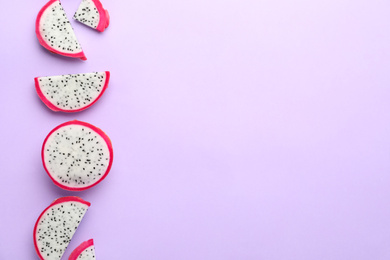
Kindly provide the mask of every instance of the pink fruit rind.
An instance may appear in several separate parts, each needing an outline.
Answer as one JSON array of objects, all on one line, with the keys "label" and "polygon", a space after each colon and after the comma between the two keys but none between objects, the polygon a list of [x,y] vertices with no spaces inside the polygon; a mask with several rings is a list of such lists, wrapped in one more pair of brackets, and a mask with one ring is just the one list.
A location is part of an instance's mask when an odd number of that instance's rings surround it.
[{"label": "pink fruit rind", "polygon": [[93,1],[95,5],[98,10],[100,17],[99,23],[96,29],[97,30],[101,32],[102,32],[109,26],[109,22],[110,18],[108,11],[103,8],[102,3],[98,0],[91,0]]},{"label": "pink fruit rind", "polygon": [[[58,186],[63,189],[71,191],[81,191],[86,190],[96,185],[106,178],[111,169],[112,164],[113,160],[113,149],[111,141],[109,137],[99,128],[95,126],[88,123],[76,120],[72,120],[74,121],[69,121],[62,124],[61,124],[53,129],[47,136],[44,141],[42,146],[41,155],[43,166],[45,170],[53,182]],[[97,182],[85,187],[78,188],[66,186],[60,183],[53,178],[50,173],[46,166],[44,158],[44,153],[45,145],[48,139],[52,134],[54,132],[60,128],[68,125],[79,125],[87,127],[91,129],[96,132],[103,138],[107,145],[109,150],[110,156],[109,164],[106,171],[103,175]]]},{"label": "pink fruit rind", "polygon": [[49,50],[50,52],[69,57],[74,58],[79,58],[82,60],[87,60],[87,59],[83,51],[82,51],[78,53],[65,53],[57,50],[48,45],[43,38],[40,33],[39,25],[43,12],[51,5],[55,2],[61,2],[58,0],[50,0],[49,2],[45,4],[39,12],[37,16],[36,23],[36,33],[38,40],[42,46]]},{"label": "pink fruit rind", "polygon": [[108,85],[110,78],[110,73],[109,71],[105,71],[106,75],[106,80],[102,90],[98,97],[90,104],[82,108],[74,110],[70,110],[62,109],[56,106],[47,99],[42,92],[39,83],[39,77],[34,78],[35,83],[35,87],[38,95],[43,102],[48,107],[53,111],[58,112],[64,112],[68,113],[79,112],[88,108],[91,106],[100,99],[103,94],[108,86]]},{"label": "pink fruit rind", "polygon": [[91,239],[82,243],[75,249],[74,250],[69,257],[69,259],[67,260],[77,260],[78,256],[86,249],[89,247],[94,245],[93,239]]},{"label": "pink fruit rind", "polygon": [[79,197],[75,196],[68,196],[66,197],[62,197],[53,201],[40,215],[38,218],[34,227],[33,236],[34,242],[34,246],[36,251],[38,255],[41,260],[45,260],[41,254],[37,244],[36,233],[38,226],[40,220],[47,210],[56,205],[59,204],[66,202],[79,202],[84,204],[90,207],[91,203],[84,200]]}]

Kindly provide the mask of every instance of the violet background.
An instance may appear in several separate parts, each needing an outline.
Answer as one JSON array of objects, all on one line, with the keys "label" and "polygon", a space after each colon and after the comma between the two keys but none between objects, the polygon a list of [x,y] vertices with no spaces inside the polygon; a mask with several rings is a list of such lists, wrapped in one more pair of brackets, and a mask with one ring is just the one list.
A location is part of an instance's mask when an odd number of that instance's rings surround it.
[{"label": "violet background", "polygon": [[[76,194],[93,203],[63,259],[82,241],[94,237],[98,259],[170,260],[174,259],[233,260],[357,259],[378,260],[390,258],[390,87],[390,35],[389,0],[181,0],[103,1],[111,16],[111,25],[103,34],[71,21],[88,58],[87,62],[60,57],[49,53],[39,45],[34,33],[35,17],[45,1],[25,1],[18,3],[2,0],[0,21],[1,45],[0,146],[0,209],[0,259],[36,259],[32,237],[33,226],[41,211],[57,197]],[[74,119],[83,120],[101,128],[111,137],[114,148],[114,164],[111,172],[103,182],[88,191],[76,193],[66,192],[53,185],[41,164],[40,151],[43,140],[49,131],[60,123]],[[33,77],[110,70],[112,74],[111,82],[104,96],[89,110],[75,114],[52,113],[39,99],[34,90]],[[80,4],[78,0],[63,0],[63,5],[70,18]]]}]

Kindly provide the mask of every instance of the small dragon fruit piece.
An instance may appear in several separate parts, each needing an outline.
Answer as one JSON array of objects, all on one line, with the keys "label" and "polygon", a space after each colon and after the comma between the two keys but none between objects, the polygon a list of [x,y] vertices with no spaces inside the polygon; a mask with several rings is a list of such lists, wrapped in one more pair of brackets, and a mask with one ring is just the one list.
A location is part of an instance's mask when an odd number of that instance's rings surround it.
[{"label": "small dragon fruit piece", "polygon": [[98,0],[82,0],[80,5],[73,18],[78,21],[92,28],[102,32],[109,26],[109,21],[110,19],[108,11],[104,9],[100,1]]},{"label": "small dragon fruit piece", "polygon": [[53,111],[70,112],[79,112],[91,106],[102,96],[108,85],[110,76],[110,72],[106,71],[104,72],[100,72],[80,74],[73,74],[57,76],[43,77],[35,77],[35,85],[38,95],[45,104]]},{"label": "small dragon fruit piece", "polygon": [[37,254],[41,260],[60,260],[71,240],[86,212],[91,204],[89,202],[85,201],[78,197],[71,196],[69,197],[62,197],[52,202],[41,214],[37,220],[33,232],[34,244]]},{"label": "small dragon fruit piece", "polygon": [[100,129],[90,124],[81,121],[73,120],[62,124],[53,129],[48,135],[44,141],[42,148],[42,161],[45,169],[49,176],[56,185],[66,190],[75,191],[81,191],[93,187],[103,180],[108,174],[111,168],[113,160],[113,150],[111,142],[108,136]]},{"label": "small dragon fruit piece", "polygon": [[84,242],[79,245],[70,255],[68,260],[94,260],[96,259],[95,255],[95,251],[93,239],[91,239],[89,240]]},{"label": "small dragon fruit piece", "polygon": [[87,59],[84,54],[71,25],[59,0],[51,0],[39,11],[36,21],[36,35],[41,45],[50,51],[65,56],[75,58],[79,58],[83,60]]}]

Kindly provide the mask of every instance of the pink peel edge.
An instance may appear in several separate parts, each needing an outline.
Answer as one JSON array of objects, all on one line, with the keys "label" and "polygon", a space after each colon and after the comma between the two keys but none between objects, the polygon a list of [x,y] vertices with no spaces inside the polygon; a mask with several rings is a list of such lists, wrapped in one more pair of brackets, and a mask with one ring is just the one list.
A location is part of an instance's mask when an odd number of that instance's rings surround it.
[{"label": "pink peel edge", "polygon": [[97,30],[101,32],[103,32],[109,25],[110,21],[110,17],[108,12],[105,8],[104,10],[102,3],[98,0],[92,0],[98,10],[100,16],[99,23],[96,29]]},{"label": "pink peel edge", "polygon": [[89,240],[83,242],[73,250],[68,259],[69,260],[77,260],[78,256],[86,249],[91,246],[94,246],[94,242],[93,239],[89,239]]}]

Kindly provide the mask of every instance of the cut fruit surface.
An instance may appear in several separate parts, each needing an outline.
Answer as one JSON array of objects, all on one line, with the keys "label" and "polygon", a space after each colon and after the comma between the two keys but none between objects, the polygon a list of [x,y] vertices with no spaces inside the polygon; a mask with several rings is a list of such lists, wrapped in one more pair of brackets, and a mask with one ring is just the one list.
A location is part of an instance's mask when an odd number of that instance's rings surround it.
[{"label": "cut fruit surface", "polygon": [[51,203],[40,215],[35,225],[33,235],[35,248],[38,255],[41,260],[59,260],[64,253],[74,234],[85,214],[91,204],[89,202],[85,201],[78,197],[71,196],[60,198]]},{"label": "cut fruit surface", "polygon": [[53,129],[48,135],[45,140],[42,147],[42,161],[45,169],[49,176],[56,185],[66,190],[77,191],[85,190],[96,185],[104,179],[108,174],[111,168],[113,159],[113,150],[111,142],[108,136],[100,129],[90,124],[81,121],[73,120],[62,124]]},{"label": "cut fruit surface", "polygon": [[103,72],[99,72],[79,74],[71,74],[58,76],[40,77],[35,77],[35,86],[39,97],[51,110],[65,112],[78,112],[88,108],[91,106],[102,96],[108,85],[110,77],[110,72],[107,71]]},{"label": "cut fruit surface", "polygon": [[92,28],[102,32],[109,26],[109,22],[110,18],[107,10],[105,10],[99,0],[82,0],[80,5],[73,18],[78,21]]},{"label": "cut fruit surface", "polygon": [[95,251],[93,239],[91,239],[89,240],[84,242],[79,245],[71,254],[69,258],[69,260],[96,260]]},{"label": "cut fruit surface", "polygon": [[51,0],[39,11],[36,21],[36,35],[41,45],[50,51],[64,56],[86,60],[84,53],[78,41],[71,25],[59,0]]}]

